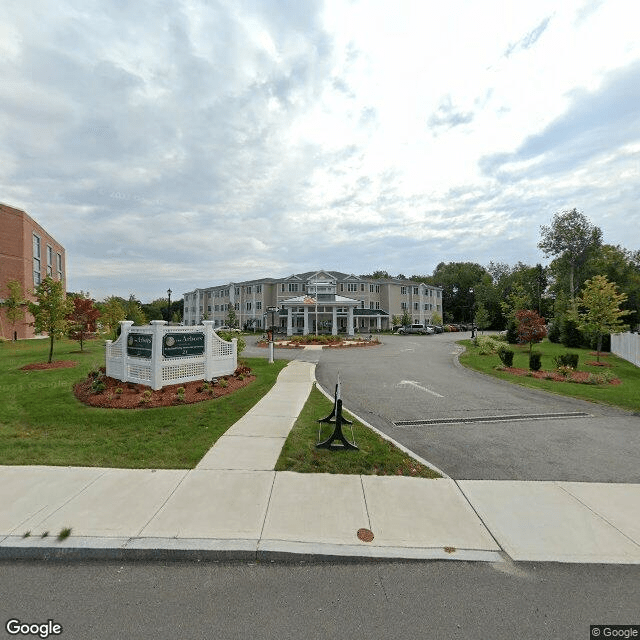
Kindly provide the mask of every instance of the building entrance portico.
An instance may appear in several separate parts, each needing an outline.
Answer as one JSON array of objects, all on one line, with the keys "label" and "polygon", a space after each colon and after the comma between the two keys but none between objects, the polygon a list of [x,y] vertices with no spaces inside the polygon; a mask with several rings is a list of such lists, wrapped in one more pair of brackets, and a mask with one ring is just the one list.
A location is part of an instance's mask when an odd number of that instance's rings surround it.
[{"label": "building entrance portico", "polygon": [[362,303],[358,300],[336,295],[336,280],[324,272],[318,272],[309,278],[306,283],[306,295],[298,296],[281,301],[281,314],[286,320],[286,330],[287,336],[302,332],[303,335],[323,333],[354,335],[354,310]]}]

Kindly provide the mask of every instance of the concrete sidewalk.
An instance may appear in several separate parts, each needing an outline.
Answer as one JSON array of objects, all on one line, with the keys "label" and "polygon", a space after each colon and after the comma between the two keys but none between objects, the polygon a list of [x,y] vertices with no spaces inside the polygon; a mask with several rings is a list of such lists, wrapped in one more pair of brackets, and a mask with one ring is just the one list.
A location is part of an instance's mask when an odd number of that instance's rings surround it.
[{"label": "concrete sidewalk", "polygon": [[[312,387],[315,364],[293,360],[281,373],[273,389],[222,437],[193,470],[141,470],[47,467],[0,467],[0,558],[180,558],[270,560],[371,558],[446,559],[500,561],[504,559],[565,562],[598,562],[640,564],[640,485],[609,485],[588,483],[426,480],[417,478],[293,473],[273,471],[282,446]],[[57,535],[65,528],[72,529],[70,537],[58,541]],[[362,531],[374,535],[369,542],[361,540]]]}]

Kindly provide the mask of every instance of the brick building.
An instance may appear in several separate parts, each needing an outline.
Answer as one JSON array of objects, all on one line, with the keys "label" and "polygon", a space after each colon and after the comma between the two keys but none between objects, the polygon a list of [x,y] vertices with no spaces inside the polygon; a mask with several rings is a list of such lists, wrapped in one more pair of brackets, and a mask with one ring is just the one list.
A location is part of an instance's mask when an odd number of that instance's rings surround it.
[{"label": "brick building", "polygon": [[[65,251],[63,246],[59,243],[25,212],[0,203],[0,300],[4,301],[9,295],[7,283],[13,280],[20,281],[26,299],[34,300],[33,291],[47,275],[66,283],[65,268]],[[34,337],[34,329],[30,324],[34,319],[27,311],[24,320],[17,323],[14,328],[8,320],[4,308],[0,308],[0,335],[9,339],[15,335],[18,339]]]}]

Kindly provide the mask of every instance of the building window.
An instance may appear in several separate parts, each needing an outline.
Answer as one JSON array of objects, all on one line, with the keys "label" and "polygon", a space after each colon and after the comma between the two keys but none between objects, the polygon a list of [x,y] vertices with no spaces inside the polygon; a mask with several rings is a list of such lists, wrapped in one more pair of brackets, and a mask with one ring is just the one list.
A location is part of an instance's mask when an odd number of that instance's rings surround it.
[{"label": "building window", "polygon": [[364,292],[365,290],[365,285],[363,282],[361,285],[361,292]]},{"label": "building window", "polygon": [[350,292],[357,292],[357,284],[353,283],[349,283],[348,285],[348,289],[346,289]]},{"label": "building window", "polygon": [[39,236],[33,234],[33,278],[35,287],[41,283],[41,241]]},{"label": "building window", "polygon": [[401,286],[401,295],[406,295],[408,287],[404,286]]},{"label": "building window", "polygon": [[377,302],[375,304],[375,309],[378,310],[380,309],[380,304],[381,303]]},{"label": "building window", "polygon": [[261,310],[262,308],[262,303],[261,301],[257,301],[256,304],[256,308],[257,310]]},{"label": "building window", "polygon": [[252,302],[246,302],[246,310],[249,311],[252,309]]},{"label": "building window", "polygon": [[401,308],[404,310],[408,309],[407,308],[407,303],[405,302],[401,302]]},{"label": "building window", "polygon": [[298,283],[289,283],[288,286],[288,291],[291,292],[298,292]]},{"label": "building window", "polygon": [[47,276],[52,276],[53,274],[53,250],[51,246],[47,245]]},{"label": "building window", "polygon": [[262,285],[256,285],[256,292],[257,294],[261,294],[262,292]]},{"label": "building window", "polygon": [[374,309],[374,305],[373,301],[370,301],[369,306],[370,309]]},{"label": "building window", "polygon": [[414,302],[414,310],[419,310],[419,304],[418,302]]},{"label": "building window", "polygon": [[237,311],[239,311],[240,307],[239,301],[238,303],[237,301],[234,305],[234,309]]},{"label": "building window", "polygon": [[374,292],[374,286],[375,285],[371,284],[369,286],[369,292],[372,293]]},{"label": "building window", "polygon": [[247,286],[246,288],[246,292],[247,294],[251,294],[252,292],[252,288],[251,286]]},{"label": "building window", "polygon": [[235,287],[235,296],[240,295],[240,287]]},{"label": "building window", "polygon": [[63,277],[62,272],[62,255],[58,252],[56,256],[57,260],[57,268],[58,280],[62,281]]},{"label": "building window", "polygon": [[419,291],[419,289],[416,285],[414,288],[413,286],[413,293],[414,295],[418,295]]}]

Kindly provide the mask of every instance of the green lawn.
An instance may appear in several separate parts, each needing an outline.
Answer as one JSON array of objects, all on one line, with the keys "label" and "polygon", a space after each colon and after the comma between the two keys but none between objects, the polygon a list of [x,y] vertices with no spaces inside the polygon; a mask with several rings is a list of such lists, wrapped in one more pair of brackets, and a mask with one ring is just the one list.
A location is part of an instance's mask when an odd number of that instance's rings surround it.
[{"label": "green lawn", "polygon": [[0,343],[0,464],[95,466],[130,468],[193,468],[215,441],[271,388],[286,361],[278,361],[270,365],[262,358],[244,358],[258,378],[253,383],[231,395],[196,404],[163,408],[124,410],[87,407],[76,399],[72,391],[73,385],[86,377],[89,371],[104,365],[104,342],[100,340],[86,342],[84,354],[79,352],[79,343],[68,340],[56,341],[53,360],[75,360],[78,364],[75,368],[24,371],[19,368],[32,362],[46,362],[49,342],[43,339]]},{"label": "green lawn", "polygon": [[[306,473],[360,474],[367,475],[399,475],[430,478],[441,477],[431,469],[422,465],[368,428],[355,420],[353,426],[353,437],[359,450],[330,451],[316,448],[318,440],[318,420],[327,416],[331,411],[333,404],[314,386],[307,401],[287,439],[275,468],[278,471],[292,471]],[[333,432],[333,425],[322,424],[321,440],[327,439]],[[351,425],[343,425],[343,433],[351,442],[352,438]],[[349,419],[354,419],[346,413]]]},{"label": "green lawn", "polygon": [[[618,385],[608,384],[595,385],[542,380],[526,376],[518,377],[496,368],[502,365],[497,355],[479,355],[478,350],[470,340],[464,340],[460,342],[468,350],[458,358],[464,366],[513,383],[598,403],[611,405],[634,411],[640,411],[640,368],[612,354],[601,354],[601,361],[611,365],[609,369],[622,383]],[[603,368],[585,364],[597,358],[590,349],[567,348],[560,344],[552,343],[545,339],[542,343],[534,345],[534,349],[542,353],[542,370],[551,371],[555,370],[554,357],[567,352],[579,354],[578,371],[597,373],[602,372]],[[515,351],[513,367],[528,369],[528,345],[509,345]]]}]

